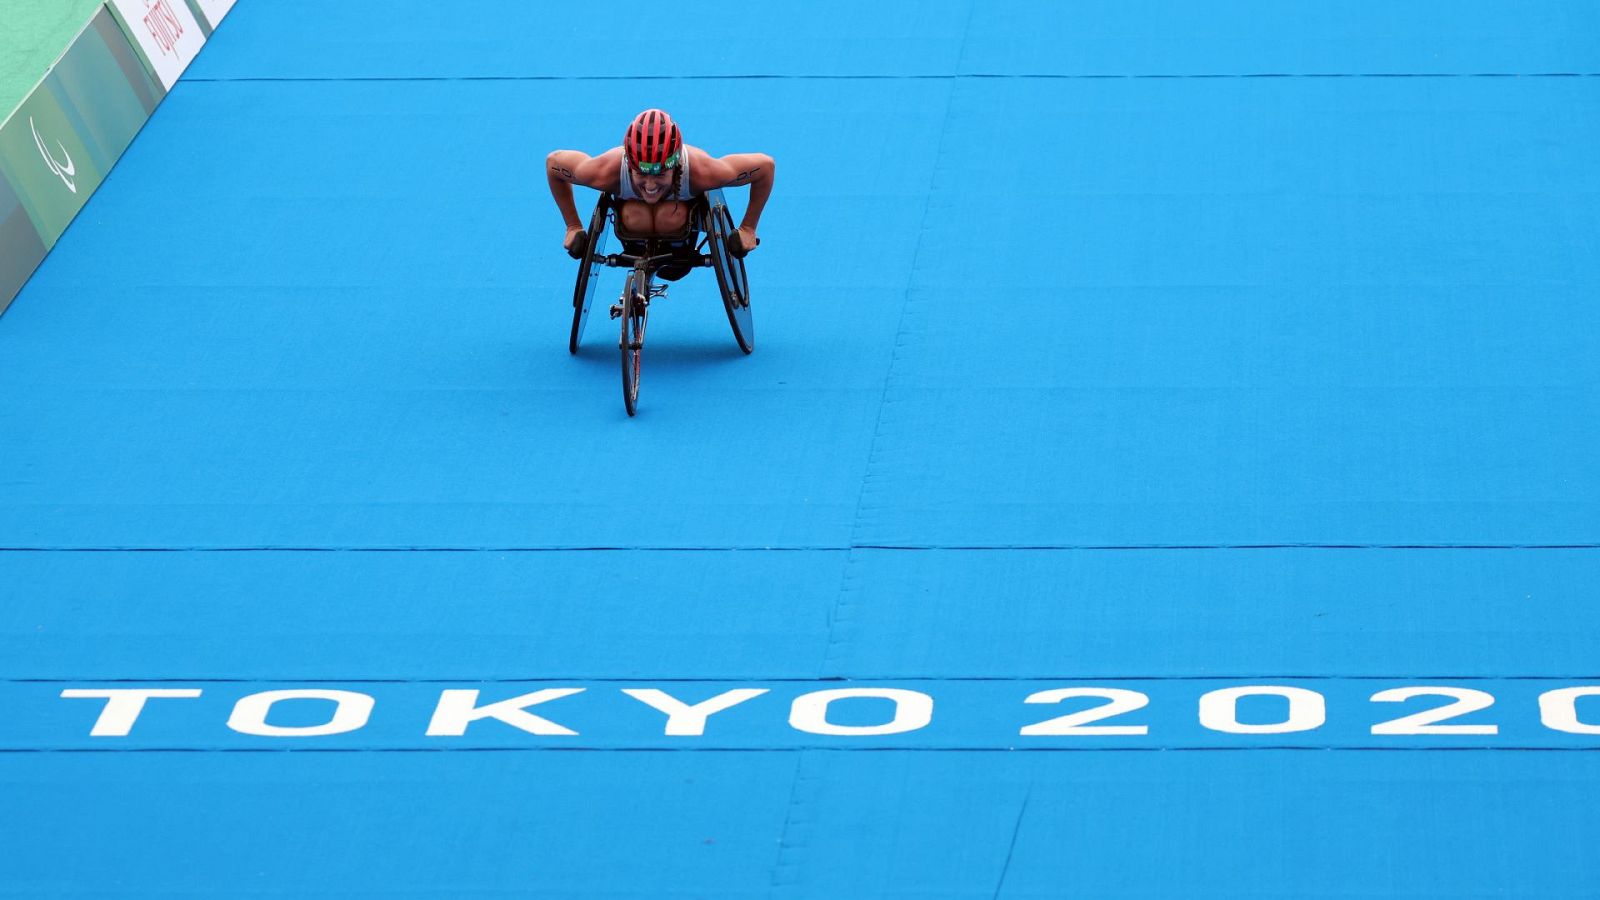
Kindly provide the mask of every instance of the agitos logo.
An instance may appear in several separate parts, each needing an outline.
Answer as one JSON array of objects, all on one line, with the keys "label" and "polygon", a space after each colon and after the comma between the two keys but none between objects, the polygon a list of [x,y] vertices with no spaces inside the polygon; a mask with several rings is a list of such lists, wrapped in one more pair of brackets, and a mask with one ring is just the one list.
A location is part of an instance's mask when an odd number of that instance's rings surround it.
[{"label": "agitos logo", "polygon": [[63,144],[58,139],[56,143],[62,158],[58,160],[50,151],[45,140],[40,134],[34,119],[30,115],[29,122],[37,148],[50,170],[61,179],[67,188],[73,193],[78,193],[75,181],[76,171],[74,163]]}]

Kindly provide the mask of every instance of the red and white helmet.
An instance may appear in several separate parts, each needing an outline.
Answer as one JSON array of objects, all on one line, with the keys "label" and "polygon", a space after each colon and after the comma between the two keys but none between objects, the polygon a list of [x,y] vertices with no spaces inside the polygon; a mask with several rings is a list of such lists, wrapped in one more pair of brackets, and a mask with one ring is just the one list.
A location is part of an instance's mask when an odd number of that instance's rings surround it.
[{"label": "red and white helmet", "polygon": [[652,108],[639,113],[626,129],[623,145],[625,157],[631,167],[645,174],[655,174],[678,166],[683,145],[679,128],[665,111]]}]

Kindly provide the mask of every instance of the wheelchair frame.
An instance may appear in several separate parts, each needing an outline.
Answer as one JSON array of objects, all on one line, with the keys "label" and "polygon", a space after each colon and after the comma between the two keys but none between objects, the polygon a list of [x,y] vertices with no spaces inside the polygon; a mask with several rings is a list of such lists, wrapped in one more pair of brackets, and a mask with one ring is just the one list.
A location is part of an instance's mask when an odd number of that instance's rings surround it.
[{"label": "wheelchair frame", "polygon": [[595,288],[594,276],[603,267],[637,268],[644,259],[642,290],[636,289],[632,276],[625,286],[624,301],[629,293],[641,294],[647,303],[655,270],[664,265],[674,263],[713,268],[735,341],[746,355],[754,350],[754,332],[747,275],[743,260],[734,256],[728,248],[728,236],[737,230],[720,189],[706,192],[691,208],[691,232],[686,239],[690,245],[664,253],[662,246],[674,239],[647,238],[644,256],[605,253],[607,233],[614,230],[619,201],[609,193],[602,193],[590,217],[573,296],[574,313],[569,338],[569,353],[577,353],[587,321]]}]

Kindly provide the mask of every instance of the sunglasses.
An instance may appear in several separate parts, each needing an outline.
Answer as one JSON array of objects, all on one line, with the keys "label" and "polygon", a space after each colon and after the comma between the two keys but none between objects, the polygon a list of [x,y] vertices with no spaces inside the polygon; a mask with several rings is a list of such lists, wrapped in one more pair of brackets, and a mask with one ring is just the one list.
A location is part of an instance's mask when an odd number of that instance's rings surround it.
[{"label": "sunglasses", "polygon": [[646,175],[657,175],[678,165],[680,154],[675,152],[664,161],[652,163],[639,162],[634,164],[637,171]]}]

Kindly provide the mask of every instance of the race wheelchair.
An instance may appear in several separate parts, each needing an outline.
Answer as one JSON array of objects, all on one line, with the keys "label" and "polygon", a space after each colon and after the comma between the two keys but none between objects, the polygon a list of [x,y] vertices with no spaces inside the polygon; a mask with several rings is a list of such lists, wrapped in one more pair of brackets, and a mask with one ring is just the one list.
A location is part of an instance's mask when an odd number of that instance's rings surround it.
[{"label": "race wheelchair", "polygon": [[[743,259],[734,255],[729,246],[729,236],[737,230],[720,190],[713,190],[694,201],[684,232],[671,235],[635,235],[624,232],[617,215],[619,203],[611,194],[601,193],[580,246],[573,253],[580,263],[573,298],[574,309],[568,351],[576,355],[590,312],[596,281],[595,276],[603,266],[629,269],[619,302],[610,308],[611,317],[620,320],[620,346],[624,401],[628,416],[636,415],[642,354],[650,301],[665,292],[665,287],[653,284],[658,272],[675,281],[692,268],[712,267],[736,343],[748,355],[755,345],[747,277]],[[614,231],[623,245],[623,253],[607,255],[605,251],[608,231]]]}]

